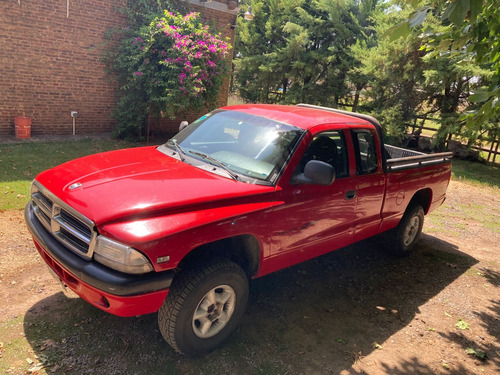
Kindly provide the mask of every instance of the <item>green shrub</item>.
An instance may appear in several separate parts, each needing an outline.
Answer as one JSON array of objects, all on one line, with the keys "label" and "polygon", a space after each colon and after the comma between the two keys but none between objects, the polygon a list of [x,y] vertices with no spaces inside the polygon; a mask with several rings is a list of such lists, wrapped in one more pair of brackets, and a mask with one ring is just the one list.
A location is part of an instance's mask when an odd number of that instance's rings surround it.
[{"label": "green shrub", "polygon": [[208,25],[203,25],[198,13],[192,12],[184,16],[167,11],[161,16],[145,16],[145,25],[124,28],[121,32],[121,39],[115,56],[111,59],[112,71],[117,75],[120,87],[120,97],[114,115],[118,122],[115,133],[119,138],[134,139],[141,138],[144,133],[144,127],[148,114],[158,117],[168,116],[174,118],[187,110],[195,111],[207,106],[213,106],[217,100],[224,77],[229,71],[227,56],[230,44],[217,33],[211,31]]}]

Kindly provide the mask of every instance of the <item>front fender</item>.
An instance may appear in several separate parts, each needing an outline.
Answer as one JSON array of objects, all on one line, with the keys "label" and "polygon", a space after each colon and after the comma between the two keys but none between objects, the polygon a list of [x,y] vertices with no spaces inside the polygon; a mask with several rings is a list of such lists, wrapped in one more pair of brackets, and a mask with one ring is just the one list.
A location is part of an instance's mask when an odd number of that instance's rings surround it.
[{"label": "front fender", "polygon": [[[190,251],[203,245],[234,236],[250,234],[257,238],[261,244],[261,248],[264,248],[270,223],[266,220],[268,212],[282,202],[265,202],[244,203],[215,207],[205,207],[195,210],[191,210],[122,222],[112,223],[99,227],[99,232],[137,249],[149,257],[157,271],[176,268],[178,264]],[[169,258],[168,264],[157,260],[165,257]]]}]

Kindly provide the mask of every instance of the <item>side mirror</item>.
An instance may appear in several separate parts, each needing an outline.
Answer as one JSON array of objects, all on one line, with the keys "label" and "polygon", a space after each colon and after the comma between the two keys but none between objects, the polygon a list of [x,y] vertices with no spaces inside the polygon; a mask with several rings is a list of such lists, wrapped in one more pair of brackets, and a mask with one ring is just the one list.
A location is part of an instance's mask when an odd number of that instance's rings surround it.
[{"label": "side mirror", "polygon": [[181,131],[189,125],[188,121],[182,121],[180,124],[179,128],[179,132]]},{"label": "side mirror", "polygon": [[315,160],[310,160],[306,165],[304,169],[304,173],[295,177],[293,183],[304,183],[322,185],[330,185],[334,182],[335,178],[335,169],[329,164],[321,161]]}]

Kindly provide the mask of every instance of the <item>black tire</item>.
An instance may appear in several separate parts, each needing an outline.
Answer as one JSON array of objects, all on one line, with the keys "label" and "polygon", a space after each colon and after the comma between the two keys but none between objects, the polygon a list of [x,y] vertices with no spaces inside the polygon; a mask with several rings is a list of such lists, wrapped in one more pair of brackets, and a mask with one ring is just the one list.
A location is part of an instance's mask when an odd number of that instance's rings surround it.
[{"label": "black tire", "polygon": [[[207,263],[198,264],[180,273],[175,280],[158,314],[159,329],[166,341],[179,353],[194,356],[202,355],[210,352],[217,348],[232,332],[239,324],[244,314],[248,298],[249,290],[247,276],[238,265],[224,258],[216,258]],[[198,318],[195,318],[195,314],[198,310]]]},{"label": "black tire", "polygon": [[419,240],[424,221],[424,210],[419,204],[409,205],[406,211],[397,227],[386,232],[384,238],[384,248],[390,253],[399,256],[408,256],[412,251],[415,245]]}]

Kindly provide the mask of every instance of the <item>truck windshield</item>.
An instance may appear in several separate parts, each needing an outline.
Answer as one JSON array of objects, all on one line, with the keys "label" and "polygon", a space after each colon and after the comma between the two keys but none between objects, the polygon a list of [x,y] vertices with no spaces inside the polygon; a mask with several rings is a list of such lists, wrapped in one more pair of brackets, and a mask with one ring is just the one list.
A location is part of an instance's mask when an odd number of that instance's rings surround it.
[{"label": "truck windshield", "polygon": [[215,159],[219,164],[238,174],[249,178],[273,182],[278,175],[303,133],[299,128],[267,118],[230,110],[216,110],[198,119],[181,131],[167,143],[167,147],[174,148],[181,146],[184,155],[196,158],[206,162],[210,162]]}]

